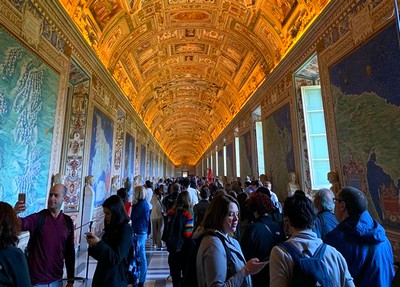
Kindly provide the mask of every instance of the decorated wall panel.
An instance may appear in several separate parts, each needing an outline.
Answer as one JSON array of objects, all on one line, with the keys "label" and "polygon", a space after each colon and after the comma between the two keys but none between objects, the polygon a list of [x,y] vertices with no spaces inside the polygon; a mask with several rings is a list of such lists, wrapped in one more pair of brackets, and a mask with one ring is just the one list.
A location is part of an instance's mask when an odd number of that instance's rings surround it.
[{"label": "decorated wall panel", "polygon": [[252,152],[253,154],[252,144],[252,140],[250,131],[246,131],[243,135],[239,137],[240,157],[240,166],[241,178],[243,179],[247,177],[245,176],[249,176],[252,180],[254,175],[254,174],[252,166],[253,166],[253,159]]},{"label": "decorated wall panel", "polygon": [[52,147],[58,88],[60,76],[55,72],[44,62],[11,37],[8,33],[0,28],[0,151],[0,200],[8,202],[12,204],[16,202],[18,193],[26,193],[27,214],[33,213],[45,207]]},{"label": "decorated wall panel", "polygon": [[229,143],[226,147],[226,155],[227,173],[227,178],[229,182],[232,180],[236,172],[235,168],[234,167],[234,152],[233,143]]},{"label": "decorated wall panel", "polygon": [[134,177],[134,169],[135,163],[134,165],[135,159],[135,141],[134,137],[130,134],[126,132],[125,139],[125,143],[124,164],[124,178],[130,177],[131,181]]},{"label": "decorated wall panel", "polygon": [[341,172],[344,184],[354,186],[364,191],[370,199],[369,209],[385,226],[398,229],[400,225],[400,150],[397,144],[400,140],[400,97],[400,59],[399,46],[395,26],[391,25],[376,36],[349,54],[329,68],[329,73],[339,152]]},{"label": "decorated wall panel", "polygon": [[143,183],[146,177],[146,158],[147,150],[145,145],[143,144],[141,144],[140,153],[140,173]]},{"label": "decorated wall panel", "polygon": [[291,121],[290,104],[286,104],[265,119],[265,135],[266,133],[265,144],[266,173],[268,178],[272,183],[274,192],[277,193],[279,199],[283,201],[287,194],[288,173],[294,171],[295,171],[295,165],[293,145],[293,138]]},{"label": "decorated wall panel", "polygon": [[91,135],[90,155],[89,170],[89,174],[94,175],[94,186],[95,198],[94,203],[95,207],[100,206],[106,198],[110,195],[112,167],[113,140],[114,126],[114,121],[107,116],[99,109],[94,107]]},{"label": "decorated wall panel", "polygon": [[124,112],[120,109],[118,109],[117,115],[116,132],[114,158],[114,168],[113,177],[116,187],[117,188],[121,186],[122,186],[122,176],[123,158],[123,154],[125,127],[125,117],[126,119]]},{"label": "decorated wall panel", "polygon": [[220,150],[219,150],[217,154],[218,154],[218,173],[217,173],[220,178],[224,175],[224,162],[223,153],[223,149],[222,149]]},{"label": "decorated wall panel", "polygon": [[84,158],[84,154],[86,137],[87,114],[89,99],[88,97],[89,93],[89,81],[87,80],[72,87],[72,98],[69,117],[70,121],[68,123],[69,126],[68,131],[68,144],[66,148],[65,177],[65,181],[64,183],[67,187],[67,194],[63,209],[68,212],[78,211],[82,192],[83,191],[82,184],[82,177]]}]

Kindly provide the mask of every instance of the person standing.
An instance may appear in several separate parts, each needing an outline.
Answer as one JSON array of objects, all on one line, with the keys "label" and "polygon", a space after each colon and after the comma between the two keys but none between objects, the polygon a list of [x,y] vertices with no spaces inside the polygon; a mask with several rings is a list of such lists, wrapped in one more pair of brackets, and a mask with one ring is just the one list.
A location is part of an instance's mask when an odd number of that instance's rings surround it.
[{"label": "person standing", "polygon": [[334,208],[334,195],[332,191],[326,188],[322,188],[315,193],[314,198],[314,204],[318,211],[318,214],[313,228],[311,229],[318,235],[316,236],[324,240],[327,234],[336,227],[338,223],[333,212]]},{"label": "person standing", "polygon": [[393,253],[391,245],[386,235],[383,227],[371,217],[367,209],[368,203],[366,196],[361,190],[348,186],[344,186],[335,197],[335,215],[339,223],[336,228],[326,235],[324,242],[336,248],[340,253],[342,253],[347,262],[351,274],[357,287],[370,286],[390,286],[395,274],[393,263]]},{"label": "person standing", "polygon": [[[316,209],[312,201],[305,196],[304,192],[296,191],[294,195],[286,198],[283,207],[285,231],[290,237],[285,243],[296,249],[299,254],[315,254],[318,249],[322,246],[323,242],[312,230],[316,216]],[[295,274],[295,262],[287,248],[281,245],[277,245],[272,248],[270,259],[270,286],[275,286],[284,287],[296,283],[294,278]],[[332,286],[339,287],[355,287],[354,283],[348,269],[346,261],[340,252],[331,246],[325,245],[325,251],[322,256],[322,261],[325,267]],[[370,285],[373,286],[390,286],[388,285]]]},{"label": "person standing", "polygon": [[209,201],[210,191],[208,187],[207,186],[203,186],[200,191],[200,196],[201,200],[196,204],[195,204],[193,208],[194,216],[194,230],[196,230],[198,226],[200,226],[201,223],[203,219],[207,209],[210,203]]},{"label": "person standing", "polygon": [[18,243],[18,236],[20,228],[18,220],[12,207],[8,203],[0,202],[0,276],[0,286],[9,287],[30,287],[31,285],[28,267],[26,259],[21,249],[16,247]]},{"label": "person standing", "polygon": [[153,194],[153,184],[150,180],[146,180],[145,185],[145,199],[147,202],[150,210],[148,224],[148,230],[147,232],[149,237],[153,236],[152,235],[152,229],[151,224],[150,215],[152,211],[152,206],[151,201]]},{"label": "person standing", "polygon": [[[283,228],[281,224],[277,222],[272,218],[274,207],[273,203],[267,194],[259,192],[253,192],[248,199],[248,205],[250,209],[254,214],[255,222],[250,224],[246,231],[242,236],[241,241],[241,247],[246,260],[250,260],[252,258],[260,258],[264,261],[268,261],[270,256],[271,251],[274,246],[279,243],[285,241],[286,237]],[[269,268],[267,267],[262,269],[259,273],[252,276],[253,287],[269,286]]]},{"label": "person standing", "polygon": [[229,286],[252,287],[252,282],[250,276],[258,273],[261,269],[265,267],[266,262],[261,262],[256,258],[252,258],[246,262],[238,241],[229,235],[235,233],[238,224],[239,214],[239,205],[233,197],[220,192],[212,201],[205,215],[201,228],[204,232],[204,236],[199,247],[196,259],[198,286],[204,287],[211,286]]},{"label": "person standing", "polygon": [[[58,183],[53,186],[50,190],[47,203],[48,207],[37,213],[32,214],[24,218],[20,218],[21,226],[21,231],[29,231],[31,237],[35,237],[32,243],[28,263],[31,281],[34,287],[40,287],[44,286],[53,287],[62,287],[63,283],[62,279],[63,275],[64,259],[67,273],[67,287],[72,287],[74,283],[75,263],[74,234],[74,229],[72,219],[61,211],[61,206],[65,199],[67,189],[65,185]],[[13,209],[17,214],[27,209],[24,202],[18,201]],[[40,220],[42,223],[39,232],[35,232],[39,224]]]},{"label": "person standing", "polygon": [[126,189],[127,188],[121,188],[117,190],[117,194],[122,200],[123,201],[125,210],[126,210],[127,216],[130,216],[131,212],[131,208],[132,204],[129,200],[129,195]]},{"label": "person standing", "polygon": [[150,217],[151,217],[152,224],[153,243],[155,247],[159,250],[161,250],[162,246],[161,236],[163,232],[164,226],[164,216],[166,216],[166,213],[165,208],[162,204],[162,185],[161,187],[157,187],[154,191],[151,201],[151,203],[153,207]]},{"label": "person standing", "polygon": [[145,246],[146,242],[150,216],[150,209],[148,204],[145,198],[145,188],[142,186],[135,186],[134,191],[134,201],[132,206],[131,221],[132,226],[134,234],[137,238],[138,249],[138,255],[140,260],[140,264],[139,268],[140,272],[139,281],[138,287],[143,287],[146,278],[147,270],[147,263],[145,251]]},{"label": "person standing", "polygon": [[180,287],[182,283],[182,276],[186,270],[186,260],[187,255],[186,249],[188,240],[191,236],[193,231],[193,219],[189,209],[190,201],[190,194],[185,190],[178,194],[176,201],[172,209],[167,211],[167,223],[165,228],[167,235],[166,242],[168,253],[168,262],[173,283],[173,287]]},{"label": "person standing", "polygon": [[104,233],[101,239],[90,232],[85,233],[89,247],[88,251],[90,256],[97,260],[97,265],[93,278],[92,287],[127,286],[127,280],[126,275],[128,268],[128,256],[132,243],[131,239],[132,232],[122,199],[117,195],[112,195],[104,201],[102,205],[104,214]]}]

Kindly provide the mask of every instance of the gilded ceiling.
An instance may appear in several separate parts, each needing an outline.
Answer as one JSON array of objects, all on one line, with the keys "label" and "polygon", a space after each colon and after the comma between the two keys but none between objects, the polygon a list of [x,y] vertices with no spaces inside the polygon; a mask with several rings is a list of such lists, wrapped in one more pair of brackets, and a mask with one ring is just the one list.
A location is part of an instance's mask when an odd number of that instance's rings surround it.
[{"label": "gilded ceiling", "polygon": [[206,150],[250,98],[254,92],[304,32],[307,27],[331,0],[129,0],[60,0],[64,7],[87,41],[114,78],[135,110],[169,157],[176,165],[185,164],[194,165]]}]

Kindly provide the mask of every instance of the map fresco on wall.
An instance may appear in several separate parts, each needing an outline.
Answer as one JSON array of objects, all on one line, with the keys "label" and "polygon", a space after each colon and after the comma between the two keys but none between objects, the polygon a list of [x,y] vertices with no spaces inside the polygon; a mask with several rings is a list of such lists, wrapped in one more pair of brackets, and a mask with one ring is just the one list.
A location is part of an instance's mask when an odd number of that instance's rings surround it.
[{"label": "map fresco on wall", "polygon": [[266,119],[266,140],[265,138],[266,151],[265,155],[266,161],[266,165],[265,169],[269,179],[273,185],[273,191],[278,194],[279,200],[284,200],[287,196],[288,173],[295,170],[292,128],[291,123],[290,108],[289,104],[286,104]]},{"label": "map fresco on wall", "polygon": [[233,160],[234,156],[233,149],[233,144],[231,143],[226,146],[226,155],[227,173],[228,181],[230,182],[233,178],[234,172],[235,174]]},{"label": "map fresco on wall", "polygon": [[142,144],[141,146],[140,161],[140,174],[143,182],[144,184],[146,173],[146,149],[145,145]]},{"label": "map fresco on wall", "polygon": [[150,151],[149,154],[149,176],[150,180],[152,179],[154,175],[153,168],[153,162],[154,158],[153,156],[153,152]]},{"label": "map fresco on wall", "polygon": [[251,136],[249,131],[245,133],[239,138],[240,156],[240,165],[241,179],[246,178],[246,176],[250,176],[251,180],[252,178],[253,180],[254,174],[252,170],[252,164],[253,162],[252,157],[252,153]]},{"label": "map fresco on wall", "polygon": [[94,175],[94,186],[95,198],[94,203],[95,207],[99,207],[110,194],[112,159],[113,134],[114,124],[112,120],[108,118],[105,114],[95,107],[93,115],[91,144],[90,147],[90,157],[89,174]]},{"label": "map fresco on wall", "polygon": [[124,171],[124,178],[130,177],[131,181],[132,181],[134,177],[134,171],[135,151],[135,139],[128,133],[126,133],[125,142],[125,150]]},{"label": "map fresco on wall", "polygon": [[399,228],[400,218],[400,200],[399,196],[400,184],[400,87],[400,50],[394,24],[385,29],[371,40],[329,69],[341,166],[345,184],[357,187],[368,195],[370,202],[369,208],[372,214],[387,226]]},{"label": "map fresco on wall", "polygon": [[34,213],[45,207],[51,151],[56,106],[59,75],[53,71],[42,61],[27,50],[0,28],[0,200],[10,203],[13,207],[17,199],[17,193],[26,193],[27,210],[23,215]]}]

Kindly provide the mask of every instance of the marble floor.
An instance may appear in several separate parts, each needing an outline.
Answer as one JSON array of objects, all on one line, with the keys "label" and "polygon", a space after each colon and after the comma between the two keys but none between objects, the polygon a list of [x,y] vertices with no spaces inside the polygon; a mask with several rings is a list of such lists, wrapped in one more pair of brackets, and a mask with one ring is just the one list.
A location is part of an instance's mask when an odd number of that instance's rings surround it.
[{"label": "marble floor", "polygon": [[[146,244],[146,253],[148,268],[145,284],[146,287],[172,287],[172,281],[169,275],[168,258],[168,252],[164,251],[156,250],[152,247],[151,240],[148,240]],[[87,264],[87,251],[78,252],[78,254],[76,265],[77,272],[76,276],[81,278],[83,278],[75,281],[74,287],[88,287],[92,286],[92,280],[97,261],[90,257]],[[126,287],[124,286],[109,286],[112,287]],[[86,265],[88,265],[88,269],[86,269]]]}]

